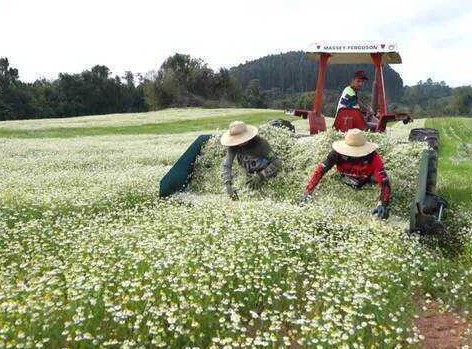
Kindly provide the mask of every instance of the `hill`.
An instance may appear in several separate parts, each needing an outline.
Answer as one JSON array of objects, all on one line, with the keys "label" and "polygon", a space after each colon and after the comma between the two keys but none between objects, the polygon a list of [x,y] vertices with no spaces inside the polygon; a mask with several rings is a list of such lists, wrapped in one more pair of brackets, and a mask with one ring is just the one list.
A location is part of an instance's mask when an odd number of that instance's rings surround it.
[{"label": "hill", "polygon": [[[251,61],[239,65],[230,69],[230,74],[235,77],[241,84],[244,91],[252,80],[257,79],[261,89],[265,91],[278,90],[282,94],[299,93],[313,91],[315,85],[318,72],[318,63],[309,59],[305,52],[299,51],[274,55],[270,55]],[[366,71],[369,77],[374,77],[374,69],[373,65],[329,65],[327,74],[326,89],[340,91],[348,84],[352,76],[356,70],[362,69]],[[395,70],[386,64],[384,67],[384,76],[389,99],[396,101],[400,99],[403,93],[403,80]],[[372,86],[372,79],[367,83],[366,90],[371,90]]]}]

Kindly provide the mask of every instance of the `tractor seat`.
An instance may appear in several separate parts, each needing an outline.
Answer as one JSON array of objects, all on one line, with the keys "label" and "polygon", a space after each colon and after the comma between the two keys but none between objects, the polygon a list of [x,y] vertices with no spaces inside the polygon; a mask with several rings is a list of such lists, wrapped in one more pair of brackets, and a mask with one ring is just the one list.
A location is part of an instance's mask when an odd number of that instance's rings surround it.
[{"label": "tractor seat", "polygon": [[337,113],[335,119],[333,127],[339,131],[345,132],[350,129],[357,128],[361,130],[375,130],[378,126],[369,125],[364,119],[362,114],[360,110],[355,108],[340,108]]}]

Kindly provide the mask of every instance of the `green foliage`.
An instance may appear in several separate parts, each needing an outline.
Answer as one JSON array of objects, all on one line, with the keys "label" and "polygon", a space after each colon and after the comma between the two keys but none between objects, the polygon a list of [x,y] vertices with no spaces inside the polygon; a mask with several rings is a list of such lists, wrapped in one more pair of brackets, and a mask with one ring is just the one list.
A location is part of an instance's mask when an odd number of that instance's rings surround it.
[{"label": "green foliage", "polygon": [[250,81],[245,91],[243,105],[244,107],[255,108],[265,108],[266,106],[265,101],[265,97],[260,88],[259,80],[255,79]]},{"label": "green foliage", "polygon": [[453,96],[453,108],[454,112],[460,115],[472,115],[472,86],[464,86],[454,89]]},{"label": "green foliage", "polygon": [[239,86],[229,74],[226,69],[220,69],[219,73],[215,73],[200,59],[196,59],[189,56],[177,53],[166,60],[161,66],[155,78],[146,83],[146,97],[149,104],[158,109],[173,107],[203,106],[209,101],[216,100],[218,105],[238,102],[241,95]]},{"label": "green foliage", "polygon": [[136,95],[136,89],[132,83],[132,75],[127,75],[127,84],[122,84],[120,77],[110,77],[110,70],[105,66],[96,65],[90,70],[85,71],[80,74],[59,74],[59,79],[52,84],[58,90],[57,103],[57,115],[79,115],[102,114],[117,112],[123,112],[142,111],[144,106],[143,103],[135,103],[140,97]]},{"label": "green foliage", "polygon": [[215,98],[221,101],[235,102],[240,101],[242,97],[242,93],[241,88],[238,82],[230,75],[230,71],[225,68],[220,68],[219,72],[215,75],[214,94],[214,98]]},{"label": "green foliage", "polygon": [[399,107],[408,109],[413,115],[435,117],[446,115],[463,115],[468,116],[472,115],[472,86],[463,86],[454,88],[448,87],[444,81],[436,82],[429,78],[424,82],[419,80],[418,84],[411,86],[405,86],[403,96],[399,102],[394,104]]},{"label": "green foliage", "polygon": [[125,78],[127,84],[123,84],[118,76],[110,77],[111,73],[107,66],[97,65],[79,74],[60,73],[57,80],[51,81],[40,79],[31,84],[22,83],[18,79],[18,70],[9,67],[7,58],[1,58],[0,63],[0,88],[2,92],[0,96],[0,120],[49,117],[62,117],[112,113],[117,112],[133,112],[146,110],[143,97],[142,86],[134,87],[134,75],[128,71]]},{"label": "green foliage", "polygon": [[417,115],[437,116],[451,113],[450,106],[450,97],[452,94],[453,89],[446,85],[444,81],[438,82],[433,82],[432,79],[428,79],[424,82],[420,80],[417,85],[409,86],[405,86],[403,96],[400,103],[407,107],[412,114]]},{"label": "green foliage", "polygon": [[33,112],[30,104],[32,98],[30,90],[27,85],[22,83],[19,79],[18,70],[10,67],[8,59],[0,57],[0,120],[16,119],[22,116],[30,114]]}]

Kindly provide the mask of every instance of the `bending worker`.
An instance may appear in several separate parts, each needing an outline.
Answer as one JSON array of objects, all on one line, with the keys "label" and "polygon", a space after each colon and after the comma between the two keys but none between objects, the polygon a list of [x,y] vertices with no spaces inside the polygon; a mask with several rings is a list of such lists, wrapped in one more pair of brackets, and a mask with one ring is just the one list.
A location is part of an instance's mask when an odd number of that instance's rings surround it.
[{"label": "bending worker", "polygon": [[335,165],[340,175],[343,182],[355,189],[359,189],[365,185],[377,182],[381,190],[380,199],[377,208],[372,212],[382,219],[387,219],[389,215],[389,205],[391,197],[391,188],[388,176],[385,170],[382,157],[375,151],[378,147],[377,143],[367,142],[362,131],[358,129],[349,129],[345,135],[345,139],[341,141],[336,141],[332,144],[333,149],[324,161],[319,163],[308,183],[302,199],[305,202],[309,200],[311,194],[323,176]]},{"label": "bending worker", "polygon": [[238,162],[245,170],[249,178],[246,183],[250,189],[258,189],[268,178],[275,177],[280,166],[281,162],[278,156],[272,150],[268,142],[258,135],[258,131],[257,127],[246,124],[240,121],[230,123],[229,130],[224,133],[220,140],[221,144],[228,147],[226,156],[223,165],[223,170],[222,175],[226,191],[232,199],[237,200],[238,198],[237,191],[233,187],[232,182],[233,178],[232,173],[232,165],[235,157],[237,157]]}]

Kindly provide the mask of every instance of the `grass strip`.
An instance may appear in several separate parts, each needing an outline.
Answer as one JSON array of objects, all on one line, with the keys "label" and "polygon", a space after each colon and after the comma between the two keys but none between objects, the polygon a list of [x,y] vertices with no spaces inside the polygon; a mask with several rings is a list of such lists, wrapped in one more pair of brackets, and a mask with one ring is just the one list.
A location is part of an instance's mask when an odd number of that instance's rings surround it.
[{"label": "grass strip", "polygon": [[159,123],[153,123],[140,125],[96,127],[55,128],[34,130],[0,129],[0,138],[67,138],[89,136],[114,135],[159,134],[174,134],[199,131],[219,129],[226,129],[231,121],[237,120],[246,122],[247,123],[258,124],[266,122],[270,120],[284,116],[281,112],[261,112],[250,114],[236,115],[218,116],[210,118],[204,118],[174,121]]}]

